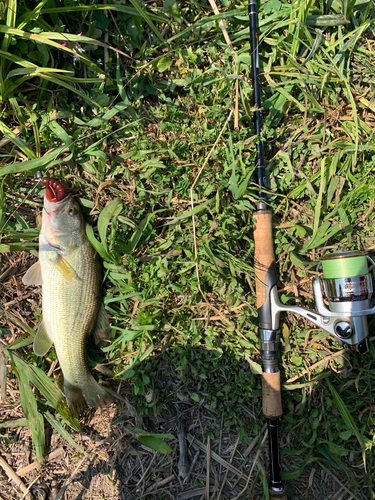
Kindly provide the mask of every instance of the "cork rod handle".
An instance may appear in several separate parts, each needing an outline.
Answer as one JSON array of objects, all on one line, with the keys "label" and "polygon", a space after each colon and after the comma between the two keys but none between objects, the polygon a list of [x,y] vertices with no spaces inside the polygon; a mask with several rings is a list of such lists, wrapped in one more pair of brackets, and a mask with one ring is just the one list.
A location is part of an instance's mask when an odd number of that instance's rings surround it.
[{"label": "cork rod handle", "polygon": [[[270,291],[273,286],[276,286],[277,278],[274,266],[275,256],[272,235],[272,211],[259,211],[254,214],[256,225],[254,232],[255,248],[255,265],[257,305],[261,329],[272,330],[272,310],[270,300]],[[263,412],[266,417],[271,419],[275,419],[282,416],[282,408],[280,378],[280,372],[268,372],[264,370],[262,377],[263,407]],[[276,356],[276,366],[277,364],[277,354]]]},{"label": "cork rod handle", "polygon": [[255,262],[256,290],[257,302],[257,307],[258,309],[262,307],[267,300],[266,279],[267,273],[272,263],[275,261],[274,248],[272,236],[272,211],[263,211],[261,212],[255,212],[254,217],[256,220],[256,224],[254,232],[255,250],[254,258]]}]

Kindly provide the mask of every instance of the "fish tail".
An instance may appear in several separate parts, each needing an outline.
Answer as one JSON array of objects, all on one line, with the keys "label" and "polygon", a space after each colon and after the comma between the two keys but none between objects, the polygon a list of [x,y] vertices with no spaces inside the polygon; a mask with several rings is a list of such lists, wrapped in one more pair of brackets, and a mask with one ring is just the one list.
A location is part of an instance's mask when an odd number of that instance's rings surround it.
[{"label": "fish tail", "polygon": [[82,390],[83,396],[87,404],[93,407],[103,407],[114,402],[115,401],[114,397],[110,394],[101,386],[97,382],[91,375],[87,382],[87,384]]},{"label": "fish tail", "polygon": [[84,397],[81,389],[72,385],[64,379],[64,391],[69,409],[73,415],[78,416],[85,407],[86,406]]}]

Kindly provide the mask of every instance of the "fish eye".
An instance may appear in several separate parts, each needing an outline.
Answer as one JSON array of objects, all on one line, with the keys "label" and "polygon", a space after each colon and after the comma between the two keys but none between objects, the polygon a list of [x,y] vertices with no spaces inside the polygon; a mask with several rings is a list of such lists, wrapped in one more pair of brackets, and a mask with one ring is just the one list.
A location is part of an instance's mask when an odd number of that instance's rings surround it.
[{"label": "fish eye", "polygon": [[71,208],[68,210],[68,214],[71,216],[73,216],[77,215],[78,212],[76,208]]}]

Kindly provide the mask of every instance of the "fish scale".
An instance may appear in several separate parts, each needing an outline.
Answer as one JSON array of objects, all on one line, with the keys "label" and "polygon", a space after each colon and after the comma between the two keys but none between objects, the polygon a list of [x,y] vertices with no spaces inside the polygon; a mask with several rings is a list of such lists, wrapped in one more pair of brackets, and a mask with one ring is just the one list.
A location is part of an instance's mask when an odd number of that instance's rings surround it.
[{"label": "fish scale", "polygon": [[87,364],[86,355],[86,341],[88,336],[94,328],[100,307],[100,272],[98,260],[95,251],[87,240],[79,249],[66,256],[65,259],[77,275],[78,279],[69,282],[50,262],[50,252],[41,253],[40,261],[41,261],[43,285],[43,316],[50,339],[54,344],[59,361],[66,381],[73,385],[84,387],[88,377],[91,377]]}]

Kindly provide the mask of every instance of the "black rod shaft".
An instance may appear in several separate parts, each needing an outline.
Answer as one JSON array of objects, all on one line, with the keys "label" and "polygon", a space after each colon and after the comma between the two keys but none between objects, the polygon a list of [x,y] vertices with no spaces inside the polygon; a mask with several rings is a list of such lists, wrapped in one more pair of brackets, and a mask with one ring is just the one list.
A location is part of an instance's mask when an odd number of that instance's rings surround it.
[{"label": "black rod shaft", "polygon": [[250,27],[250,39],[251,53],[252,69],[253,91],[253,96],[254,106],[256,109],[254,112],[254,124],[256,133],[259,138],[257,146],[258,179],[258,183],[261,189],[259,195],[261,199],[265,199],[265,194],[264,190],[265,186],[264,145],[263,147],[262,131],[261,96],[259,74],[259,51],[258,44],[257,19],[256,0],[249,0],[248,6]]},{"label": "black rod shaft", "polygon": [[268,433],[269,445],[270,467],[270,480],[271,492],[278,493],[283,491],[283,485],[281,479],[280,459],[279,438],[279,419],[267,419]]}]

